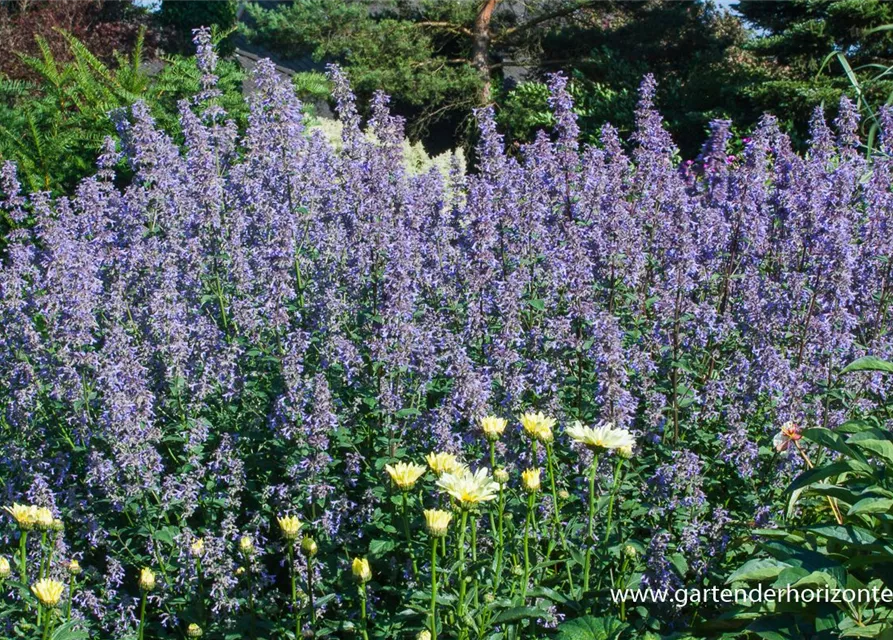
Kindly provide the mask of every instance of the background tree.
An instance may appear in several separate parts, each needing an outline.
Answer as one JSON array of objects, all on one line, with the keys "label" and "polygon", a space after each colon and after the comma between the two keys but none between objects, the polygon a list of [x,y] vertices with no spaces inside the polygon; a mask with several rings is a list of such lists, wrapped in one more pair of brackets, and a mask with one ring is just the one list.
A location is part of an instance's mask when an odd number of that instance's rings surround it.
[{"label": "background tree", "polygon": [[762,111],[742,96],[742,88],[765,65],[742,48],[748,36],[739,19],[710,2],[651,0],[643,2],[564,0],[552,3],[541,0],[461,0],[408,2],[396,0],[373,4],[340,0],[310,0],[269,10],[258,4],[249,5],[251,38],[289,55],[336,61],[345,67],[361,99],[379,88],[393,96],[395,110],[408,118],[410,135],[436,149],[469,140],[473,131],[467,127],[469,107],[494,103],[510,138],[529,141],[536,130],[552,124],[544,80],[547,72],[562,71],[573,78],[572,88],[584,135],[593,137],[607,120],[627,131],[632,124],[636,90],[645,73],[654,73],[660,84],[659,103],[684,152],[691,153],[701,147],[709,119],[728,116],[747,126],[758,118]]},{"label": "background tree", "polygon": [[[792,0],[785,2],[764,2],[753,0],[741,0],[734,7],[755,30],[755,37],[746,45],[761,63],[751,84],[741,88],[741,94],[759,110],[771,110],[786,119],[787,126],[797,131],[802,139],[805,135],[804,124],[815,105],[821,103],[835,108],[842,93],[853,94],[856,84],[865,92],[864,99],[872,105],[882,104],[893,92],[893,80],[871,80],[893,63],[893,31],[870,32],[873,28],[893,23],[893,3],[876,0]],[[828,53],[842,53],[847,62],[835,57],[822,68]]]}]

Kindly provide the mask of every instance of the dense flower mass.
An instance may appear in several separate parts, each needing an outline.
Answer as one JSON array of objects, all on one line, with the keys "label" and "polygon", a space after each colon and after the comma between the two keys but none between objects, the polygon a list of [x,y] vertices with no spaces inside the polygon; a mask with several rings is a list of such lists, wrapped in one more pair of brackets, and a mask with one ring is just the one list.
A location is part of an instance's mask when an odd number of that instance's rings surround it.
[{"label": "dense flower mass", "polygon": [[[95,174],[66,197],[22,193],[11,163],[0,170],[0,210],[13,227],[2,247],[0,278],[0,485],[7,510],[0,525],[0,540],[23,584],[64,575],[62,562],[77,556],[83,566],[71,614],[112,637],[133,637],[140,598],[148,599],[157,628],[185,630],[198,623],[207,635],[238,626],[259,589],[290,594],[250,606],[306,614],[299,624],[347,612],[342,597],[361,599],[363,612],[350,629],[362,631],[378,613],[369,555],[383,584],[414,585],[391,594],[413,593],[425,568],[410,542],[427,507],[461,506],[453,528],[446,510],[425,515],[432,536],[453,535],[486,543],[507,575],[512,551],[505,537],[525,520],[550,532],[529,537],[558,559],[542,565],[571,584],[569,557],[595,563],[622,558],[607,545],[636,539],[649,585],[676,585],[705,577],[724,550],[729,528],[770,518],[762,501],[803,463],[794,454],[800,430],[782,429],[776,458],[758,455],[783,423],[836,426],[847,414],[838,398],[851,392],[860,411],[870,411],[887,383],[878,375],[839,377],[840,368],[860,355],[893,356],[893,110],[882,111],[880,149],[870,165],[858,150],[856,109],[844,100],[834,131],[816,111],[808,154],[800,155],[770,115],[732,157],[731,123],[717,121],[699,159],[682,163],[654,105],[655,81],[647,77],[639,98],[636,130],[627,146],[609,124],[593,144],[581,145],[564,79],[552,78],[556,131],[518,149],[506,150],[490,109],[480,109],[475,171],[409,173],[402,162],[403,124],[377,95],[365,130],[344,75],[330,72],[343,131],[339,148],[306,131],[301,104],[268,60],[257,65],[247,127],[241,134],[214,100],[213,50],[201,50],[202,93],[180,105],[182,142],[161,132],[144,104],[115,115],[121,143],[108,142]],[[538,493],[529,514],[514,494],[520,469],[529,469],[523,486]],[[341,583],[338,599],[312,600],[340,572],[360,584]],[[314,553],[288,555],[302,531],[313,537]],[[430,453],[440,495],[423,465],[398,463]],[[722,469],[733,490],[706,481],[706,469]],[[643,504],[630,519],[629,497]]]}]

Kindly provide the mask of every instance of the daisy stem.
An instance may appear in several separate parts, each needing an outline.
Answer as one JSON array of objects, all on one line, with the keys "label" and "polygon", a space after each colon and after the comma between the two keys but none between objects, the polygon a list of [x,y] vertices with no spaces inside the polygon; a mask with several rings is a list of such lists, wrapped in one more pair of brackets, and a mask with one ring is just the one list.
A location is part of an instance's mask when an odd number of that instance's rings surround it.
[{"label": "daisy stem", "polygon": [[595,479],[597,470],[598,458],[595,454],[591,466],[589,484],[589,510],[588,531],[586,543],[586,550],[584,568],[584,579],[583,592],[585,593],[589,588],[591,549],[593,543],[594,533],[595,493]]},{"label": "daisy stem", "polygon": [[361,622],[362,626],[361,628],[363,640],[369,640],[367,628],[367,612],[366,601],[367,597],[366,590],[366,583],[360,583],[359,587]]},{"label": "daisy stem", "polygon": [[535,494],[531,492],[528,498],[528,505],[527,514],[525,522],[525,526],[523,543],[524,553],[524,568],[523,581],[521,585],[521,592],[522,602],[526,600],[526,595],[528,584],[530,571],[529,542],[530,527],[534,509]]},{"label": "daisy stem", "polygon": [[431,639],[436,640],[437,636],[436,613],[437,576],[436,567],[438,539],[432,536],[431,541],[431,618],[430,625]]},{"label": "daisy stem", "polygon": [[143,640],[144,636],[145,620],[146,603],[147,599],[147,594],[144,590],[141,595],[140,613],[140,617],[138,631],[138,640]]},{"label": "daisy stem", "polygon": [[613,482],[611,493],[608,506],[605,540],[603,541],[603,545],[607,548],[608,543],[611,532],[613,507],[618,489],[622,466],[624,461],[624,457],[618,456],[618,461],[615,466]]},{"label": "daisy stem", "polygon": [[459,639],[468,638],[467,631],[465,627],[465,606],[466,592],[465,569],[465,550],[464,546],[468,519],[468,509],[462,509],[458,549],[458,568],[459,596],[457,610],[457,615],[460,628]]},{"label": "daisy stem", "polygon": [[77,580],[75,575],[71,575],[70,587],[68,600],[67,605],[66,618],[69,623],[71,621],[72,613],[72,606],[77,584]]},{"label": "daisy stem", "polygon": [[[550,479],[551,488],[553,503],[553,510],[552,539],[554,540],[556,530],[557,530],[565,556],[569,555],[568,554],[566,535],[562,526],[561,528],[559,511],[560,509],[556,487],[555,472],[554,451],[551,443],[547,443],[546,446],[548,471]],[[565,565],[570,591],[573,592],[573,580],[569,563],[565,562]]]},{"label": "daisy stem", "polygon": [[412,562],[413,578],[417,578],[418,574],[418,570],[417,561],[413,550],[409,524],[408,491],[402,491],[402,512],[405,537],[406,537],[407,548]]},{"label": "daisy stem", "polygon": [[291,583],[291,590],[293,610],[295,614],[295,637],[298,638],[301,636],[300,629],[300,615],[297,603],[297,595],[296,572],[294,562],[294,540],[288,540],[288,554]]},{"label": "daisy stem", "polygon": [[307,584],[310,614],[311,624],[311,628],[315,627],[316,619],[313,590],[313,555],[307,555]]},{"label": "daisy stem", "polygon": [[27,571],[26,564],[27,560],[26,547],[26,540],[29,532],[23,529],[20,536],[20,580],[23,585],[27,584]]}]

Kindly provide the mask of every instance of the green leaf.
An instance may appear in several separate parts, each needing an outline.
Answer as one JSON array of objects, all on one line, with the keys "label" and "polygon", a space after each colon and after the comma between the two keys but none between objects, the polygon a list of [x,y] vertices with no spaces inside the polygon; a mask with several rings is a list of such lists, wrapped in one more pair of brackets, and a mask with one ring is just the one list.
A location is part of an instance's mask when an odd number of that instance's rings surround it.
[{"label": "green leaf", "polygon": [[843,638],[851,637],[854,638],[878,638],[885,631],[891,629],[888,623],[876,623],[860,627],[856,626],[841,632],[838,637]]},{"label": "green leaf", "polygon": [[508,609],[503,611],[494,618],[492,622],[493,625],[514,623],[520,621],[530,619],[545,619],[549,620],[553,619],[552,613],[547,610],[536,607],[526,606],[521,606]]},{"label": "green leaf", "polygon": [[829,539],[834,539],[846,544],[859,546],[876,544],[878,540],[876,536],[870,531],[864,528],[851,525],[842,525],[831,524],[808,527],[802,530],[822,536]]},{"label": "green leaf", "polygon": [[867,462],[863,455],[846,444],[841,436],[837,433],[828,429],[818,427],[804,430],[802,433],[803,438],[822,445],[828,448],[865,463]]},{"label": "green leaf", "polygon": [[887,433],[877,428],[873,428],[853,435],[848,439],[847,444],[868,451],[881,459],[887,464],[893,465],[893,443],[889,438]]},{"label": "green leaf", "polygon": [[369,555],[375,557],[382,557],[394,550],[396,545],[393,540],[371,540],[369,547]]},{"label": "green leaf", "polygon": [[830,477],[850,472],[870,474],[872,471],[871,467],[855,460],[841,460],[828,465],[825,465],[808,470],[800,474],[791,484],[788,488],[788,492],[793,492],[797,490]]},{"label": "green leaf", "polygon": [[889,513],[893,507],[893,499],[887,498],[880,498],[868,497],[860,500],[849,509],[847,515],[852,515],[872,513]]},{"label": "green leaf", "polygon": [[611,616],[598,618],[593,616],[586,616],[566,621],[559,626],[557,640],[614,640],[628,625]]},{"label": "green leaf", "polygon": [[726,580],[726,585],[738,581],[762,581],[777,577],[784,569],[790,568],[789,564],[780,561],[772,558],[760,559],[755,558],[748,561],[734,572]]},{"label": "green leaf", "polygon": [[847,373],[855,371],[875,371],[893,373],[893,363],[881,359],[874,356],[866,356],[856,360],[845,367],[841,373]]}]

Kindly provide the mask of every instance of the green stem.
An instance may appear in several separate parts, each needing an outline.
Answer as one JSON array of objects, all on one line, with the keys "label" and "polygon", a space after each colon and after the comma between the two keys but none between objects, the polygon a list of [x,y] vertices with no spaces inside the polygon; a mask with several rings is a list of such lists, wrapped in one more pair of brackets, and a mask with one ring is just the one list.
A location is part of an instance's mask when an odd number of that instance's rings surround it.
[{"label": "green stem", "polygon": [[27,530],[22,530],[20,537],[20,580],[23,585],[27,585],[27,571],[26,564],[27,560],[26,547],[26,542],[28,534]]},{"label": "green stem", "polygon": [[613,507],[616,496],[617,493],[621,469],[625,458],[618,456],[618,461],[615,467],[613,483],[609,501],[606,528],[605,539],[603,545],[607,547],[609,538],[611,533]]},{"label": "green stem", "polygon": [[360,583],[359,589],[361,612],[362,635],[364,640],[369,640],[367,628],[367,617],[366,600],[367,596],[365,583]]},{"label": "green stem", "polygon": [[417,561],[413,550],[409,524],[409,516],[407,491],[402,491],[402,511],[404,530],[408,551],[411,559],[413,572],[413,578],[417,579],[418,575],[418,570]]},{"label": "green stem", "polygon": [[293,609],[295,616],[295,638],[297,639],[301,636],[300,629],[300,615],[297,603],[297,593],[296,574],[294,560],[294,540],[288,540],[288,555],[291,578],[291,592]]},{"label": "green stem", "polygon": [[[548,471],[550,478],[551,489],[553,502],[553,523],[552,538],[554,541],[556,529],[557,530],[566,559],[569,555],[565,531],[560,522],[560,507],[556,487],[555,472],[554,451],[551,443],[547,443],[546,446]],[[570,591],[573,592],[574,588],[570,565],[566,560],[565,566]]]},{"label": "green stem", "polygon": [[313,589],[313,557],[310,555],[307,556],[307,582],[309,603],[311,623],[311,628],[315,627],[316,620],[315,611]]},{"label": "green stem", "polygon": [[147,595],[144,590],[141,595],[140,616],[138,631],[138,640],[144,640],[145,615],[146,607]]},{"label": "green stem", "polygon": [[524,566],[523,581],[521,585],[521,590],[522,604],[526,600],[526,596],[529,579],[530,571],[529,544],[530,529],[534,507],[535,495],[532,491],[528,498],[528,507],[525,522],[523,545],[524,555]]},{"label": "green stem", "polygon": [[72,606],[77,584],[76,576],[72,574],[70,585],[69,596],[67,604],[66,619],[70,623],[72,616]]},{"label": "green stem", "polygon": [[[42,637],[43,640],[48,640],[50,636],[50,624],[52,617],[52,608],[46,607],[47,608]],[[40,609],[44,608],[41,604]]]},{"label": "green stem", "polygon": [[459,541],[458,550],[458,567],[459,597],[457,611],[458,620],[460,627],[459,636],[460,640],[468,637],[467,630],[465,624],[465,606],[466,592],[465,569],[465,550],[464,545],[467,527],[468,515],[468,510],[463,508],[461,518]]},{"label": "green stem", "polygon": [[591,466],[589,482],[589,510],[588,529],[584,569],[584,578],[583,593],[587,592],[589,588],[591,549],[594,537],[595,494],[595,480],[598,463],[598,456],[594,455]]},{"label": "green stem", "polygon": [[436,640],[437,636],[436,612],[437,579],[436,566],[438,539],[432,536],[431,551],[431,602],[430,606],[431,612],[430,631],[432,640]]}]

